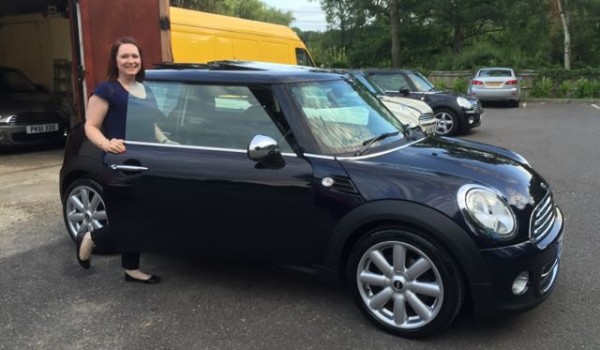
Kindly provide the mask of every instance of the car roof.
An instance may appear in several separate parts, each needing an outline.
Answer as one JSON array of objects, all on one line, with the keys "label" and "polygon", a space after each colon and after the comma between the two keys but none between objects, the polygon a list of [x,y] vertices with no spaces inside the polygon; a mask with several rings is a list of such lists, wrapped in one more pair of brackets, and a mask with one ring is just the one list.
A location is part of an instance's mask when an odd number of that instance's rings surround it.
[{"label": "car roof", "polygon": [[393,69],[373,68],[370,68],[366,69],[360,69],[360,71],[368,73],[373,73],[390,74],[394,74],[401,73],[405,74],[409,73],[413,73],[417,72],[415,70],[405,69]]},{"label": "car roof", "polygon": [[248,61],[217,61],[204,64],[163,64],[157,69],[146,69],[146,80],[197,82],[240,84],[272,84],[322,81],[343,79],[344,75],[326,70],[310,67]]},{"label": "car roof", "polygon": [[479,71],[488,70],[508,70],[513,71],[513,69],[508,67],[483,67],[479,69]]}]

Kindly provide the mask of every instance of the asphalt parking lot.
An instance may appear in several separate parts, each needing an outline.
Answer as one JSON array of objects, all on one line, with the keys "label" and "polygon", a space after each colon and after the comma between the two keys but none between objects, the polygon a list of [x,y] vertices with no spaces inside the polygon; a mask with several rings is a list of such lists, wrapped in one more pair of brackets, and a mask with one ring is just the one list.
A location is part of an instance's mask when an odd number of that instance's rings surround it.
[{"label": "asphalt parking lot", "polygon": [[193,260],[157,255],[143,255],[143,268],[163,276],[164,281],[159,286],[124,283],[117,256],[94,256],[91,270],[82,270],[75,260],[74,245],[65,232],[58,192],[58,173],[62,159],[62,149],[0,152],[0,345],[0,349],[351,349],[599,349],[600,281],[600,238],[598,234],[600,186],[600,155],[598,137],[600,126],[600,108],[590,104],[530,103],[518,109],[495,105],[487,106],[482,126],[461,137],[509,148],[523,155],[549,182],[566,217],[565,245],[559,279],[553,295],[541,306],[528,312],[499,320],[483,322],[462,315],[449,330],[431,339],[416,341],[391,336],[374,327],[360,312],[348,295],[339,288],[283,268],[235,262]]}]

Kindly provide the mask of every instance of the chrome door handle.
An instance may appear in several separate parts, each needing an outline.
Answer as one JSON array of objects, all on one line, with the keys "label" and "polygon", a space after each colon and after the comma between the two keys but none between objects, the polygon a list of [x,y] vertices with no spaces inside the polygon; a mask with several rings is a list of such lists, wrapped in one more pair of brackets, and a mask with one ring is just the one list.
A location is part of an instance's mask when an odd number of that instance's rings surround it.
[{"label": "chrome door handle", "polygon": [[143,171],[147,171],[148,169],[147,167],[128,165],[123,165],[113,164],[109,166],[111,167],[110,168],[114,170],[128,171],[137,172]]}]

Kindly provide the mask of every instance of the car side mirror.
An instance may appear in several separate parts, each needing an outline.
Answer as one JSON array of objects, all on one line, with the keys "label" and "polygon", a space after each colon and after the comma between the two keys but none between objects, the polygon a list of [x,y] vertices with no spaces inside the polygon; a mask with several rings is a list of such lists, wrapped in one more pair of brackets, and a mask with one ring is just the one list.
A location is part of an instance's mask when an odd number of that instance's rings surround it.
[{"label": "car side mirror", "polygon": [[408,96],[410,92],[408,88],[401,88],[400,90],[399,88],[399,93],[404,96]]},{"label": "car side mirror", "polygon": [[257,162],[257,168],[279,169],[285,166],[285,161],[280,151],[278,143],[270,137],[260,135],[256,135],[250,142],[247,151],[248,158],[256,162]]}]

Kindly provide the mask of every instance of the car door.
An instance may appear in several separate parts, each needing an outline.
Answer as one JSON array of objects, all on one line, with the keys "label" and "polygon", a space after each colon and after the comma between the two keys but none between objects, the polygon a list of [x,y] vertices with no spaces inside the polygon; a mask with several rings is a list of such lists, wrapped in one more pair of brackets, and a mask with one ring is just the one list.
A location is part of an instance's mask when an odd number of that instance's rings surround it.
[{"label": "car door", "polygon": [[[196,254],[233,257],[252,257],[260,259],[301,259],[310,249],[310,245],[303,235],[312,233],[312,166],[308,161],[290,152],[284,152],[285,166],[278,169],[265,169],[249,159],[242,144],[248,144],[254,134],[272,133],[277,129],[265,113],[258,130],[247,130],[248,123],[235,124],[247,117],[244,112],[251,107],[235,100],[236,96],[253,96],[247,91],[243,94],[217,86],[191,86],[179,87],[167,86],[168,90],[180,89],[176,102],[161,100],[161,86],[154,86],[159,104],[165,113],[167,122],[161,125],[170,138],[180,144],[165,144],[127,140],[127,151],[123,154],[106,156],[106,164],[119,172],[131,191],[133,199],[128,210],[132,222],[137,222],[144,232],[136,232],[143,250],[180,252]],[[193,104],[201,101],[205,104],[201,107]],[[289,145],[281,145],[286,151]]]}]

